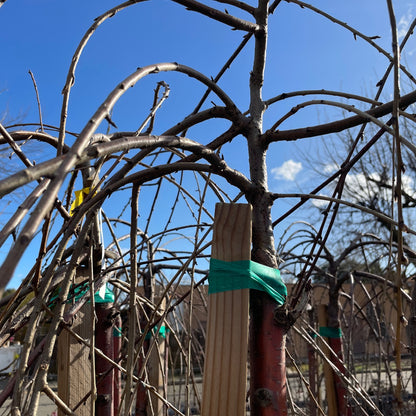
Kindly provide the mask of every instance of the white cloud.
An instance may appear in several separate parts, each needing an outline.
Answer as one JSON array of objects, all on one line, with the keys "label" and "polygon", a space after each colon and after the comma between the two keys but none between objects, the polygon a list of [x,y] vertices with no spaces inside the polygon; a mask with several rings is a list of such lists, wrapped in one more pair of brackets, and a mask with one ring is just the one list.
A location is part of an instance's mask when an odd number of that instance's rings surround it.
[{"label": "white cloud", "polygon": [[290,160],[285,161],[280,167],[278,167],[271,169],[271,173],[273,174],[274,179],[281,180],[294,181],[296,177],[296,176],[302,169],[302,163],[300,162],[296,162],[290,159]]},{"label": "white cloud", "polygon": [[[379,173],[375,172],[369,175],[369,179],[363,173],[355,174],[347,174],[346,181],[347,188],[343,194],[343,198],[355,203],[361,203],[364,201],[368,201],[375,197],[381,200],[390,202],[392,199],[392,192],[391,187],[393,182],[391,177],[386,180],[387,187],[380,187],[374,182],[379,182],[381,179]],[[415,182],[411,176],[404,174],[402,177],[402,191],[414,198],[416,198]],[[319,209],[325,209],[328,204],[327,201],[319,199],[312,199],[312,204]]]},{"label": "white cloud", "polygon": [[330,163],[332,164],[326,164],[323,168],[323,172],[327,174],[330,174],[336,172],[340,168],[338,164],[334,163]]},{"label": "white cloud", "polygon": [[[367,179],[364,174],[347,175],[346,179],[346,183],[349,189],[348,196],[357,202],[375,197],[389,201],[392,199],[392,193],[391,189],[392,183],[392,178],[388,178],[387,183],[389,187],[380,189],[375,182],[380,182],[380,174],[375,172],[369,175],[368,177],[374,181],[368,180]],[[416,197],[415,185],[413,179],[407,175],[402,175],[402,190],[406,193],[414,197]]]},{"label": "white cloud", "polygon": [[[319,199],[313,199],[312,197],[311,201],[314,206],[320,209],[325,209],[328,204],[328,202],[327,200]],[[320,194],[318,195],[323,196],[325,196],[326,195]]]},{"label": "white cloud", "polygon": [[403,38],[406,34],[411,22],[413,19],[413,12],[412,7],[410,7],[405,15],[402,15],[398,23],[397,22],[398,35],[399,39]]}]

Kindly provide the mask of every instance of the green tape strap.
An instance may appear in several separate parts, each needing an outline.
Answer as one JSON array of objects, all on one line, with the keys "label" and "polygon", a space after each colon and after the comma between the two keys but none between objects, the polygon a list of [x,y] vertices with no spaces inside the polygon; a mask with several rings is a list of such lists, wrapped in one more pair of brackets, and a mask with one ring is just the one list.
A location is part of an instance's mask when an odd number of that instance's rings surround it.
[{"label": "green tape strap", "polygon": [[327,327],[320,327],[319,329],[319,333],[322,337],[331,338],[341,338],[342,336],[342,332],[341,328]]},{"label": "green tape strap", "polygon": [[279,270],[248,260],[235,261],[231,262],[224,261],[212,258],[210,261],[210,269],[208,278],[209,282],[209,293],[215,293],[233,290],[244,289],[253,289],[263,291],[267,293],[280,305],[284,305],[287,295],[287,289],[281,278]]},{"label": "green tape strap", "polygon": [[121,338],[122,336],[122,328],[120,327],[113,327],[113,337],[117,338]]},{"label": "green tape strap", "polygon": [[[105,290],[101,289],[96,292],[94,296],[94,302],[97,303],[114,303],[115,297],[114,293],[109,289],[107,285],[105,285]],[[83,297],[83,296],[89,292],[88,282],[85,282],[83,285],[79,286],[74,289],[74,293],[75,301],[77,301]]]},{"label": "green tape strap", "polygon": [[[115,297],[114,293],[109,289],[106,284],[105,290],[99,290],[95,293],[94,298],[94,303],[114,303]],[[69,298],[74,300],[76,302],[82,298],[90,290],[88,286],[88,281],[83,284],[78,286],[73,289],[73,295]],[[59,296],[59,287],[57,292],[52,296],[47,306],[52,306],[55,301]],[[70,300],[67,301],[69,304]]]},{"label": "green tape strap", "polygon": [[109,289],[107,285],[106,285],[104,291],[100,290],[95,293],[94,298],[95,303],[114,303],[115,299],[115,296],[113,292]]},{"label": "green tape strap", "polygon": [[151,339],[151,337],[157,333],[159,338],[166,339],[166,335],[169,330],[166,326],[162,325],[160,328],[159,333],[158,331],[158,327],[156,326],[150,331],[146,334],[145,339],[147,340]]}]

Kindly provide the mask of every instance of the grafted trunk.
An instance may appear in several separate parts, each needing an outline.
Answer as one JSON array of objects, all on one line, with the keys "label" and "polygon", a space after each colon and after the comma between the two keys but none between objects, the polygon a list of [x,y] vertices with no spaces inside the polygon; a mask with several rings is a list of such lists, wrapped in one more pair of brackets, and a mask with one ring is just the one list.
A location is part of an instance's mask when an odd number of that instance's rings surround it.
[{"label": "grafted trunk", "polygon": [[[250,403],[252,415],[273,416],[287,416],[285,344],[286,340],[286,332],[288,328],[286,310],[286,305],[281,306],[266,293],[251,289],[250,296]],[[270,267],[277,268],[269,201],[267,199],[267,194],[263,194],[262,197],[256,199],[253,209],[253,247],[252,260]],[[276,319],[276,311],[279,311],[279,320]]]},{"label": "grafted trunk", "polygon": [[283,416],[287,415],[286,393],[286,372],[285,349],[286,335],[285,331],[282,327],[277,325],[274,318],[276,306],[276,302],[267,294],[263,292],[252,290],[250,294],[250,312],[251,316],[250,327],[250,373],[251,415],[274,416]]},{"label": "grafted trunk", "polygon": [[[285,345],[287,326],[275,320],[276,311],[279,305],[265,293],[255,290],[251,290],[250,295],[250,397],[251,415],[278,416],[287,416]],[[253,206],[253,235],[252,260],[272,268],[277,268],[271,212],[272,203],[268,190],[266,155],[266,148],[261,145],[260,138],[263,131],[263,117],[265,106],[262,96],[267,45],[268,9],[268,0],[259,0],[256,15],[256,22],[260,29],[255,34],[255,46],[253,68],[250,77],[250,108],[251,122],[247,136],[249,152],[250,175],[254,188],[253,194],[248,196],[250,202]],[[280,310],[286,310],[284,305]]]}]

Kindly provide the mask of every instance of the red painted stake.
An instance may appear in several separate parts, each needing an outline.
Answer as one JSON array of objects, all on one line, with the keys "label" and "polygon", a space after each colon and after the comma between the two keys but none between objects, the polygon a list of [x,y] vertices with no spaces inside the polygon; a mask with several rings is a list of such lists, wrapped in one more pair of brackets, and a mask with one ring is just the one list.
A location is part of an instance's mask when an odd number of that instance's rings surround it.
[{"label": "red painted stake", "polygon": [[[318,400],[316,379],[317,371],[316,357],[315,352],[312,346],[308,344],[308,353],[309,375],[309,380],[310,390],[315,398]],[[317,407],[315,402],[310,396],[309,401],[309,408],[310,416],[317,416]]]},{"label": "red painted stake", "polygon": [[287,416],[287,410],[286,393],[287,389],[286,376],[285,344],[286,338],[285,330],[281,327],[276,325],[274,317],[277,304],[268,294],[259,291],[251,290],[250,295],[250,314],[251,318],[250,325],[250,396],[251,416]]},{"label": "red painted stake", "polygon": [[[122,341],[122,322],[121,315],[117,314],[114,321],[113,334],[113,357],[114,361],[119,362],[120,357],[121,353]],[[114,415],[118,414],[120,406],[121,394],[121,371],[118,369],[114,369],[114,384],[113,407]]]},{"label": "red painted stake", "polygon": [[[148,394],[146,388],[140,384],[139,384],[137,388],[136,406],[135,415],[138,416],[147,416]],[[149,348],[149,340],[145,340],[143,346],[143,354],[140,354],[138,365],[138,372],[140,372],[144,364],[144,357],[147,353]]]},{"label": "red painted stake", "polygon": [[[166,331],[165,347],[164,362],[164,373],[165,371],[164,388],[165,393],[167,396],[168,389],[168,385],[169,365],[169,340],[170,336],[169,335],[170,331]],[[164,410],[163,416],[167,416],[168,415],[168,411],[167,406]]]},{"label": "red painted stake", "polygon": [[[352,412],[350,407],[348,407],[347,398],[347,390],[344,384],[341,379],[338,375],[334,373],[334,380],[337,397],[338,408],[338,412],[339,416],[351,416]],[[329,344],[331,348],[336,354],[338,357],[338,359],[335,358],[332,360],[341,373],[345,375],[345,367],[341,364],[343,361],[342,338],[329,338]]]},{"label": "red painted stake", "polygon": [[[114,416],[113,401],[114,371],[111,364],[96,354],[95,360],[96,364],[97,392],[97,399],[95,405],[95,416]],[[114,310],[113,309],[113,303],[96,303],[96,314],[97,318],[96,331],[96,346],[106,355],[113,360],[113,328],[112,319]]]},{"label": "red painted stake", "polygon": [[[308,354],[309,376],[309,380],[310,390],[313,396],[318,400],[319,400],[317,388],[317,362],[315,350],[312,345],[308,344]],[[315,402],[310,396],[309,401],[309,408],[310,416],[317,416],[317,407]],[[314,312],[312,308],[308,312],[310,325],[313,327],[315,326],[314,317]]]}]

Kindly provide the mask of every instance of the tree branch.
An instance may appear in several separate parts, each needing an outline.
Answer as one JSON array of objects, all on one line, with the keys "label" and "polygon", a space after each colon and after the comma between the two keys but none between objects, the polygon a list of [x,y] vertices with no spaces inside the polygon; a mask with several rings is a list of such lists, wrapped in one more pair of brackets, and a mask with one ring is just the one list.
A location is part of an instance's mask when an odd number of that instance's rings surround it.
[{"label": "tree branch", "polygon": [[62,154],[66,130],[66,123],[69,100],[71,89],[75,82],[75,71],[82,52],[90,38],[98,27],[100,25],[106,20],[125,8],[137,3],[147,1],[145,0],[129,0],[107,11],[95,19],[93,24],[88,29],[79,43],[71,61],[70,67],[68,71],[66,81],[62,91],[63,97],[63,101],[61,109],[60,123],[59,136],[57,150],[58,155]]},{"label": "tree branch", "polygon": [[180,4],[184,6],[188,9],[199,13],[232,27],[236,29],[254,33],[259,29],[258,25],[235,17],[231,15],[217,10],[199,2],[195,0],[171,0],[174,2]]},{"label": "tree branch", "polygon": [[267,107],[281,100],[289,98],[298,96],[313,95],[329,95],[347,98],[348,99],[352,99],[365,102],[377,106],[382,105],[383,103],[366,97],[348,93],[346,93],[339,91],[335,91],[329,90],[322,89],[318,90],[305,90],[295,91],[287,93],[283,93],[279,95],[269,99],[264,102]]},{"label": "tree branch", "polygon": [[[376,217],[387,224],[395,226],[400,224],[392,218],[387,216],[380,212],[366,207],[362,205],[358,204],[342,199],[321,195],[312,194],[294,193],[272,193],[271,196],[274,200],[284,198],[300,198],[304,200],[312,199],[330,202],[343,205],[348,206],[363,212],[367,213]],[[411,234],[416,235],[416,230],[406,227],[407,232]]]},{"label": "tree branch", "polygon": [[231,5],[247,12],[254,16],[255,10],[255,8],[241,1],[237,0],[214,0],[220,3],[227,4]]},{"label": "tree branch", "polygon": [[[366,116],[357,115],[344,119],[324,124],[301,128],[288,130],[269,131],[265,132],[261,138],[264,145],[268,145],[273,142],[282,141],[291,141],[304,138],[320,136],[328,134],[335,133],[357,126],[367,121]],[[372,117],[379,118],[391,113],[393,108],[393,101],[392,101],[370,110],[366,114]],[[400,108],[404,108],[416,102],[416,90],[410,93],[401,97],[399,104]]]},{"label": "tree branch", "polygon": [[[189,139],[175,136],[134,136],[133,132],[131,136],[126,136],[113,141],[91,146],[85,149],[85,152],[78,159],[78,164],[83,164],[89,160],[103,157],[111,154],[117,152],[125,151],[136,148],[151,150],[158,148],[179,148],[193,153],[198,159],[203,158],[213,165],[217,170],[221,170],[227,166],[225,162],[211,149],[196,142]],[[8,177],[0,181],[0,197],[1,197],[26,184],[44,177],[54,178],[56,170],[59,168],[63,161],[65,156],[60,156],[26,169]],[[194,161],[196,159],[189,156],[189,160],[177,162],[175,163],[182,163]]]}]

